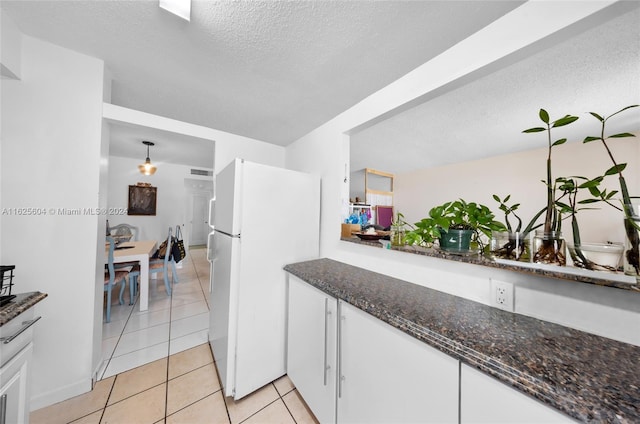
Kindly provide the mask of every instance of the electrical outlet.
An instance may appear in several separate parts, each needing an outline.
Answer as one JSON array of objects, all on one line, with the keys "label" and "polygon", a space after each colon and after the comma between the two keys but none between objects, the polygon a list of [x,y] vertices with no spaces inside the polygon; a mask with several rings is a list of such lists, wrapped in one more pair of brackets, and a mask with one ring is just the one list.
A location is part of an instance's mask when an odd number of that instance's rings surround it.
[{"label": "electrical outlet", "polygon": [[490,279],[491,295],[491,302],[492,306],[508,311],[513,312],[514,310],[514,285],[511,283],[498,280]]}]

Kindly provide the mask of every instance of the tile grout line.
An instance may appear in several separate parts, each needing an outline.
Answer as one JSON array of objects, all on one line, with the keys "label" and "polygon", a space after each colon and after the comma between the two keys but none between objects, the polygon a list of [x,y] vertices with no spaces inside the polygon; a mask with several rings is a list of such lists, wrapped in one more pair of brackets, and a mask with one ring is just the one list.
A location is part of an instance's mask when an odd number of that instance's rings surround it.
[{"label": "tile grout line", "polygon": [[121,340],[127,326],[131,318],[134,308],[138,301],[138,297],[136,295],[136,299],[133,305],[130,305],[132,310],[130,310],[125,323],[118,337],[118,339],[113,348],[102,373],[101,378],[94,383],[103,379],[112,360],[114,358],[115,352]]},{"label": "tile grout line", "polygon": [[[169,315],[169,332],[167,352],[166,380],[165,393],[165,408],[163,420],[166,424],[167,415],[168,413],[169,391],[169,373],[171,353],[171,333],[172,323],[173,301],[173,297],[175,286],[175,277],[172,270],[171,300],[170,304],[171,304]],[[197,269],[193,260],[190,254],[188,259],[196,273],[196,277],[198,278],[198,282],[200,283],[200,279],[198,275]],[[213,363],[215,363],[212,356]]]},{"label": "tile grout line", "polygon": [[[167,359],[165,381],[166,381],[165,388],[165,405],[163,421],[165,424],[166,422],[168,412],[169,392],[169,374],[171,351],[171,334],[172,322],[173,300],[173,296],[175,288],[175,279],[176,277],[173,273],[173,268],[170,274],[172,274],[170,302],[169,315],[169,327],[167,349]],[[166,272],[168,273],[169,270],[167,266]],[[169,278],[165,274],[163,277]],[[176,271],[177,274],[177,268]]]}]

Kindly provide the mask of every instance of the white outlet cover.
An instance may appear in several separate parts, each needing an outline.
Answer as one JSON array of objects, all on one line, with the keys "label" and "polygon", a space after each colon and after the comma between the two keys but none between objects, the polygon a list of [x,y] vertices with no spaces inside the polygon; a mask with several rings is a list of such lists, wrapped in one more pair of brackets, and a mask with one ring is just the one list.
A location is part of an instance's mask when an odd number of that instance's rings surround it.
[{"label": "white outlet cover", "polygon": [[514,287],[513,283],[503,281],[494,279],[490,279],[490,301],[492,306],[511,312],[514,312]]}]

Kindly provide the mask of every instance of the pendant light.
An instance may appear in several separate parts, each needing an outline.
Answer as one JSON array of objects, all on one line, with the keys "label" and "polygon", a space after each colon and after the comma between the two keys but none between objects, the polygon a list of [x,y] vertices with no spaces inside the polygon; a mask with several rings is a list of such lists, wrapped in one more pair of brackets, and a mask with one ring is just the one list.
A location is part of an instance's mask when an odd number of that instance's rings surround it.
[{"label": "pendant light", "polygon": [[147,147],[147,155],[146,159],[144,163],[139,165],[138,168],[140,172],[141,173],[145,175],[153,175],[156,171],[156,166],[152,164],[151,163],[149,155],[149,147],[154,145],[154,143],[149,141],[143,141],[142,143],[146,145]]}]

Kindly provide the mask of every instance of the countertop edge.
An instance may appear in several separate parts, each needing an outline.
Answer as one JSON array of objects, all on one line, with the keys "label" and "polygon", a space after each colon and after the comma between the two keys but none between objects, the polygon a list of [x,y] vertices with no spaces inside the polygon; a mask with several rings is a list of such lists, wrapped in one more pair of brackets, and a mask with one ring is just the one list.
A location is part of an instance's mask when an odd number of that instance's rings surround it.
[{"label": "countertop edge", "polygon": [[[635,292],[640,292],[640,283],[624,282],[606,277],[615,275],[623,277],[622,273],[613,274],[606,271],[589,271],[578,268],[536,264],[531,264],[508,260],[495,261],[489,258],[477,255],[473,256],[468,256],[452,254],[433,248],[428,248],[413,246],[390,246],[389,250],[441,259],[522,273],[532,275],[606,287],[610,287]],[[356,237],[341,237],[340,241],[377,248],[383,248],[382,244],[377,241],[369,241],[361,240]]]},{"label": "countertop edge", "polygon": [[30,292],[17,294],[15,299],[0,308],[0,327],[6,324],[19,315],[44,299],[48,296],[48,294],[37,291],[35,292]]}]

